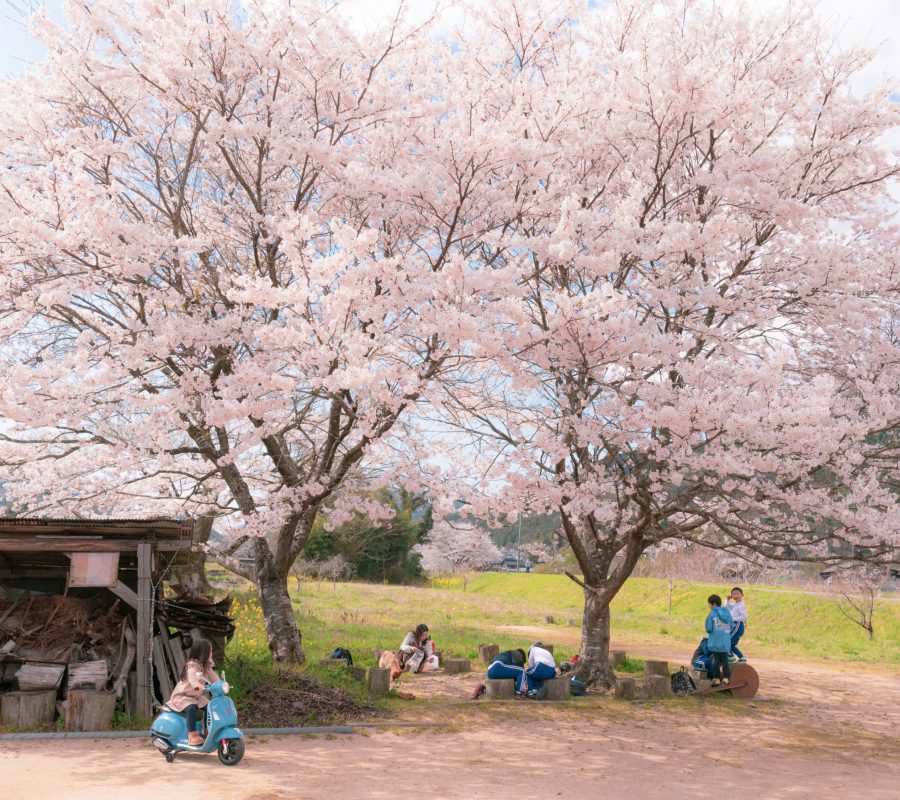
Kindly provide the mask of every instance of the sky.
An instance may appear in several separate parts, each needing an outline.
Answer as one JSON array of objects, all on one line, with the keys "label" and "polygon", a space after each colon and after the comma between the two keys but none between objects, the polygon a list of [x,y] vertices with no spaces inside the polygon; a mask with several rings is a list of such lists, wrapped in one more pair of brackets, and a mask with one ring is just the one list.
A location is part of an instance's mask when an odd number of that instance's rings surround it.
[{"label": "sky", "polygon": [[[878,56],[857,82],[857,88],[864,90],[876,86],[884,76],[890,76],[897,84],[900,91],[900,5],[894,0],[819,0],[817,4],[824,17],[838,21],[841,27],[840,39],[845,42],[862,41],[880,47]],[[28,37],[26,27],[14,12],[15,7],[45,5],[52,19],[62,21],[61,0],[0,0],[0,74],[13,75],[22,73],[42,57],[42,48]],[[345,7],[364,24],[396,9],[399,0],[344,0]],[[757,0],[761,6],[773,6],[786,0]],[[412,7],[418,10],[429,5],[425,0],[413,0]]]}]

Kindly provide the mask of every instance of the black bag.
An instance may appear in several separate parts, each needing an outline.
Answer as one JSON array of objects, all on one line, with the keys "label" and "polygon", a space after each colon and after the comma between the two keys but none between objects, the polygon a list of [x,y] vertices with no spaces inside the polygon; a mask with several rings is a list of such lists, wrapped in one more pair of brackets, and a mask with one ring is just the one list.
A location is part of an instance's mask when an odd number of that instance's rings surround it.
[{"label": "black bag", "polygon": [[348,667],[353,665],[352,653],[347,649],[339,647],[334,650],[331,655],[330,658],[334,660],[346,660]]},{"label": "black bag", "polygon": [[685,696],[694,692],[696,688],[694,683],[686,668],[682,666],[680,670],[671,675],[671,685],[673,694],[677,696]]}]

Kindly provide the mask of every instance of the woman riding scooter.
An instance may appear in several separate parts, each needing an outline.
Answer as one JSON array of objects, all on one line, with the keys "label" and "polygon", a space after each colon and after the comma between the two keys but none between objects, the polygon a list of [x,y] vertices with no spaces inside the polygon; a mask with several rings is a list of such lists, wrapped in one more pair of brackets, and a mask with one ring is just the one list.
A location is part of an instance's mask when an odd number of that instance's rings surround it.
[{"label": "woman riding scooter", "polygon": [[176,686],[166,706],[173,711],[186,713],[188,729],[188,745],[197,746],[204,744],[204,738],[196,729],[199,709],[204,708],[210,700],[204,692],[206,685],[219,681],[219,677],[215,671],[211,643],[205,639],[199,639],[192,645]]}]

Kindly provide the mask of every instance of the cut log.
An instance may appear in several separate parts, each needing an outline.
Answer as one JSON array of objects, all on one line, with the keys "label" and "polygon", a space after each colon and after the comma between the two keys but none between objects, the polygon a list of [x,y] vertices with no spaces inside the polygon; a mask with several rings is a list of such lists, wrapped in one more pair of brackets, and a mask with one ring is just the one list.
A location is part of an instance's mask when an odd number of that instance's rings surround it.
[{"label": "cut log", "polygon": [[668,679],[670,675],[669,669],[667,661],[662,661],[644,660],[644,672],[645,676],[661,676]]},{"label": "cut log", "polygon": [[0,725],[21,730],[31,730],[45,724],[52,723],[56,712],[56,701],[57,693],[55,689],[48,690],[7,692],[0,697]]},{"label": "cut log", "polygon": [[66,668],[65,664],[50,664],[27,662],[19,670],[16,677],[21,690],[25,691],[54,689],[58,688]]},{"label": "cut log", "polygon": [[614,692],[614,698],[631,701],[635,699],[636,693],[635,680],[631,678],[622,678],[617,680]]},{"label": "cut log", "polygon": [[116,695],[112,692],[105,692],[74,690],[69,692],[66,712],[65,731],[97,731],[110,729],[116,702]]},{"label": "cut log", "polygon": [[444,663],[444,669],[447,674],[457,674],[471,671],[471,664],[469,660],[465,659],[447,659]]},{"label": "cut log", "polygon": [[626,652],[627,651],[616,650],[610,651],[609,656],[610,665],[615,669],[622,667],[625,663],[627,657]]},{"label": "cut log", "polygon": [[93,661],[69,664],[67,686],[68,690],[84,688],[99,690],[104,687],[108,679],[108,672],[106,660]]},{"label": "cut log", "polygon": [[649,699],[660,699],[672,696],[671,683],[671,678],[667,675],[649,675],[645,678],[644,685]]},{"label": "cut log", "polygon": [[498,700],[515,699],[515,679],[487,679],[485,683],[486,685],[486,698]]},{"label": "cut log", "polygon": [[499,645],[493,644],[482,644],[478,646],[479,657],[482,663],[487,664],[492,663],[495,658],[499,653]]},{"label": "cut log", "polygon": [[369,691],[376,693],[385,693],[389,690],[390,682],[390,670],[374,667],[368,669],[367,684]]},{"label": "cut log", "polygon": [[543,618],[543,622],[546,624],[554,624],[554,617],[551,615],[545,615]]},{"label": "cut log", "polygon": [[571,695],[571,676],[561,676],[556,678],[543,681],[542,686],[547,687],[547,695],[545,699],[549,701],[558,701],[569,700]]}]

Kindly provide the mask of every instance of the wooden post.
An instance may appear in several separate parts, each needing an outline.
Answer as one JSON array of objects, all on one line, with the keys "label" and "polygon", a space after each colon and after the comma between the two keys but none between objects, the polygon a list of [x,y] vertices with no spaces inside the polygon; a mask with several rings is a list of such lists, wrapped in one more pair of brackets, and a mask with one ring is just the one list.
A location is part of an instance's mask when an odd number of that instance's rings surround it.
[{"label": "wooden post", "polygon": [[662,661],[644,660],[644,672],[645,676],[660,676],[669,679],[669,671],[668,662]]},{"label": "wooden post", "polygon": [[467,672],[471,671],[471,665],[469,660],[465,659],[446,659],[444,666],[445,672],[448,674],[454,674]]},{"label": "wooden post", "polygon": [[390,686],[390,670],[386,669],[372,667],[368,671],[368,688],[370,692],[384,693],[388,691]]},{"label": "wooden post", "polygon": [[610,664],[614,669],[624,666],[627,657],[626,651],[614,650],[609,653]]},{"label": "wooden post", "polygon": [[482,663],[490,665],[499,653],[499,645],[493,644],[482,644],[478,646],[479,657]]},{"label": "wooden post", "polygon": [[622,678],[617,680],[614,692],[614,696],[616,699],[620,699],[632,701],[635,699],[635,682],[633,678]]},{"label": "wooden post", "polygon": [[366,681],[366,668],[362,667],[351,666],[349,669],[351,676],[352,677],[359,682],[364,684]]},{"label": "wooden post", "polygon": [[152,545],[150,541],[141,541],[137,547],[138,591],[137,626],[136,639],[137,695],[135,699],[135,706],[138,716],[149,717],[152,713],[152,688],[150,684],[150,667],[152,655],[152,628],[151,611],[152,589],[151,577],[152,563]]},{"label": "wooden post", "polygon": [[515,679],[486,679],[486,698],[495,700],[507,699],[511,700],[515,698]]},{"label": "wooden post", "polygon": [[545,680],[542,685],[547,687],[547,693],[546,700],[558,701],[569,700],[571,695],[570,689],[571,681],[570,676],[562,676],[548,680]]},{"label": "wooden post", "polygon": [[659,699],[672,696],[670,676],[650,675],[645,678],[644,684],[649,698],[654,699]]}]

